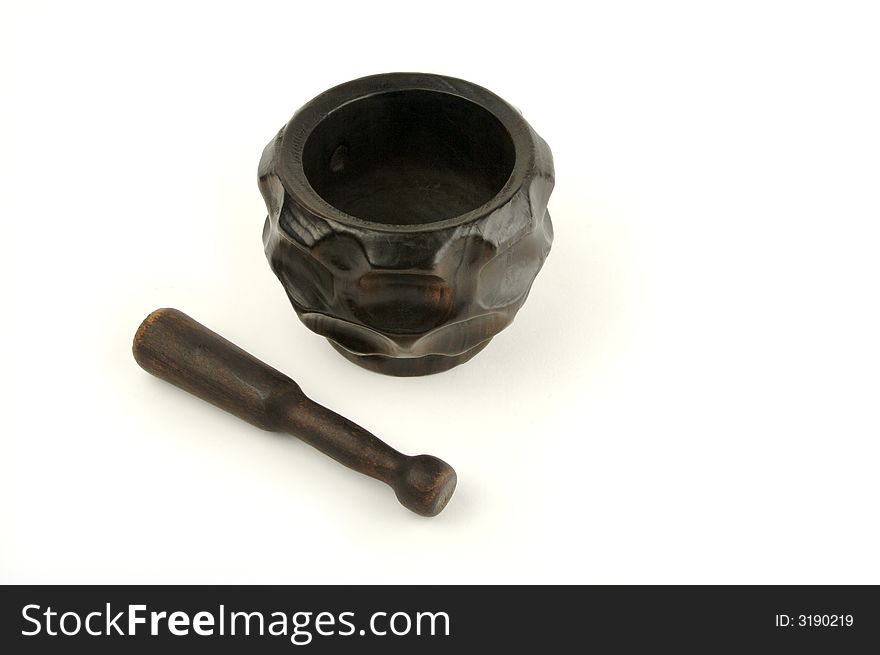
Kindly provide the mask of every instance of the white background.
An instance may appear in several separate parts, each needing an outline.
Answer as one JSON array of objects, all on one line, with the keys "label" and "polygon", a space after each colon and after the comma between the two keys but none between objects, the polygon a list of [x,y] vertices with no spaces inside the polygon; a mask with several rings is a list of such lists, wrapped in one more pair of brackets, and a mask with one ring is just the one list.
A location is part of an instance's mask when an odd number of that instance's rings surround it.
[{"label": "white background", "polygon": [[[0,579],[5,582],[287,582],[880,583],[880,346],[880,22],[872,3],[756,2],[707,3],[371,2],[149,4],[139,11],[126,3],[9,3],[0,10],[2,280],[2,415]],[[266,262],[259,239],[266,211],[255,182],[261,150],[298,106],[332,85],[364,75],[395,70],[435,71],[483,84],[517,106],[554,151],[558,184],[549,204],[557,234],[552,252],[516,322],[469,364],[432,378],[394,379],[356,368],[300,324]],[[264,433],[142,372],[130,356],[131,337],[144,315],[160,306],[176,306],[296,379],[310,396],[357,421],[406,453],[433,453],[456,466],[458,491],[440,517],[423,520],[399,506],[387,486],[352,473],[296,440]]]}]

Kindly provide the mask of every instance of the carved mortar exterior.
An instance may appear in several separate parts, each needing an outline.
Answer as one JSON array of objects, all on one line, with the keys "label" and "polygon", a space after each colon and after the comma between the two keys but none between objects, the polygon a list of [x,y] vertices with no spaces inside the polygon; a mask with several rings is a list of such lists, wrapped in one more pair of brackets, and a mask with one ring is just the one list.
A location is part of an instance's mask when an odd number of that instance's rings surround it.
[{"label": "carved mortar exterior", "polygon": [[550,249],[554,232],[546,206],[555,181],[551,150],[512,106],[482,87],[461,80],[430,74],[396,73],[363,78],[334,87],[302,107],[265,148],[259,167],[259,187],[269,210],[262,237],[269,262],[304,325],[325,338],[346,358],[370,370],[407,377],[443,371],[469,360],[514,319]]}]

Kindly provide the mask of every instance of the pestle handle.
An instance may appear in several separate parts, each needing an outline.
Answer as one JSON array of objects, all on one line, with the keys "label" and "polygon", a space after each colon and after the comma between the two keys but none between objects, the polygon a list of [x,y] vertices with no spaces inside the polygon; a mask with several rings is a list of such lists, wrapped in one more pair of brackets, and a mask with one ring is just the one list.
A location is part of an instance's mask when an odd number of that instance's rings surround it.
[{"label": "pestle handle", "polygon": [[143,369],[265,430],[287,432],[301,439],[349,468],[384,482],[393,488],[401,504],[420,515],[433,516],[442,511],[454,491],[456,483],[456,472],[443,461],[429,455],[409,456],[397,451],[360,426],[309,399],[294,381],[176,309],[157,309],[141,323],[134,337],[133,355]]}]

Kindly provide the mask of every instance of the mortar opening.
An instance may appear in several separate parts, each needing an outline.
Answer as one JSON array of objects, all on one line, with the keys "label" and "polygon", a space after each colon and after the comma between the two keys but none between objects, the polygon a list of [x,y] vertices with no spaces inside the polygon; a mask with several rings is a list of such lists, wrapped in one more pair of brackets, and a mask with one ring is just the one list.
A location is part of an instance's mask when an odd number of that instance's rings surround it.
[{"label": "mortar opening", "polygon": [[327,202],[347,214],[367,221],[388,224],[423,224],[456,217],[479,207],[493,198],[504,186],[514,168],[515,150],[511,137],[500,121],[486,109],[468,100],[445,93],[421,90],[406,90],[373,95],[347,104],[332,112],[315,127],[305,142],[302,158],[305,175],[313,189]]}]

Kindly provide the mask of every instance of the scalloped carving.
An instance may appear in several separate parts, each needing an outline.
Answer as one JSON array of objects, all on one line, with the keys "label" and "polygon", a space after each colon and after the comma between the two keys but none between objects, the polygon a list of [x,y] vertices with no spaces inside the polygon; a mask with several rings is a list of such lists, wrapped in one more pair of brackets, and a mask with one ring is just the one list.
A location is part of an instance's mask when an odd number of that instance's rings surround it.
[{"label": "scalloped carving", "polygon": [[[345,356],[366,368],[395,375],[418,375],[446,370],[470,358],[512,322],[550,250],[554,233],[546,207],[554,182],[552,155],[546,143],[528,126],[526,138],[533,149],[533,163],[508,201],[488,212],[461,223],[426,229],[394,231],[393,226],[339,221],[318,214],[281,183],[284,128],[265,148],[259,170],[259,185],[269,212],[263,232],[265,251],[273,271],[281,281],[295,310],[308,328],[325,337]],[[330,165],[340,167],[337,156]]]}]

